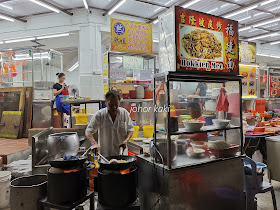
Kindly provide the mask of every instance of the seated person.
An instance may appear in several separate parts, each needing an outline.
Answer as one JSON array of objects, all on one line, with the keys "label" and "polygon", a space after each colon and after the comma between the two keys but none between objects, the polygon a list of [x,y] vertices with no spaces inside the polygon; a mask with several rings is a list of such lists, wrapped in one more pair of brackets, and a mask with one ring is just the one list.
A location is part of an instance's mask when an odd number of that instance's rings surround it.
[{"label": "seated person", "polygon": [[[188,112],[192,118],[193,119],[203,121],[205,122],[205,126],[206,124],[206,120],[202,115],[201,107],[200,107],[199,103],[195,102],[190,102],[192,103],[189,103],[187,108]],[[179,139],[180,138],[190,138],[191,141],[207,141],[207,134],[206,132],[204,133],[188,134],[180,135]]]}]

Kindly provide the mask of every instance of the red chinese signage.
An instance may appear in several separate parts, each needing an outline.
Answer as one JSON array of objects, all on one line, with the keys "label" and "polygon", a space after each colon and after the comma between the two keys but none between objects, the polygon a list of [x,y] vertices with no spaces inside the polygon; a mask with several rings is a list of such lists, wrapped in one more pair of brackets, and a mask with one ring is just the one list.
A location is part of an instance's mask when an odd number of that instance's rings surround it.
[{"label": "red chinese signage", "polygon": [[176,45],[177,49],[176,64],[178,70],[196,70],[203,71],[224,72],[228,72],[238,74],[239,72],[238,47],[238,22],[194,11],[176,7]]}]

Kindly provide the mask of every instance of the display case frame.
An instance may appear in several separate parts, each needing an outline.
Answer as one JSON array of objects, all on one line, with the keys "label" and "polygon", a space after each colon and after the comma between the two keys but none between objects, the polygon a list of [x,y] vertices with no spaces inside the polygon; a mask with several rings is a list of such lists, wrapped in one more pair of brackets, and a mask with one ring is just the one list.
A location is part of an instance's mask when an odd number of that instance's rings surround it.
[{"label": "display case frame", "polygon": [[[209,73],[208,75],[190,72],[176,71],[178,72],[166,72],[155,74],[153,82],[156,88],[156,80],[164,79],[166,84],[166,103],[169,108],[171,103],[170,98],[170,82],[201,82],[212,83],[210,82],[220,83],[232,81],[235,81],[239,83],[239,91],[240,95],[239,99],[240,107],[239,112],[240,110],[240,126],[232,127],[233,128],[219,129],[215,128],[215,129],[204,130],[199,132],[185,132],[187,131],[179,132],[170,132],[170,109],[168,109],[167,116],[166,129],[165,133],[167,138],[167,162],[166,164],[168,169],[171,170],[172,169],[171,150],[171,136],[174,135],[184,134],[201,133],[212,131],[222,131],[235,129],[239,129],[241,134],[240,137],[241,142],[240,146],[241,156],[243,153],[243,138],[242,109],[242,76],[228,75],[221,75],[213,73]],[[157,136],[161,131],[157,131],[157,112],[154,115],[154,143],[156,144],[157,140]],[[156,90],[154,87],[154,106],[157,107],[156,98]],[[209,160],[209,162],[213,161],[217,160]]]}]

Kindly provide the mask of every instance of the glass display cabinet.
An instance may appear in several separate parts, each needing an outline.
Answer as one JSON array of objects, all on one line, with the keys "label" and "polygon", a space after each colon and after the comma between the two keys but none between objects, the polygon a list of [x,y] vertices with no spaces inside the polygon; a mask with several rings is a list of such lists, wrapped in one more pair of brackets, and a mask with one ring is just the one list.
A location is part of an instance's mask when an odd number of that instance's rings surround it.
[{"label": "glass display cabinet", "polygon": [[[241,77],[237,76],[223,76],[217,75],[213,76],[207,75],[208,76],[175,72],[164,73],[156,74],[154,78],[155,91],[154,94],[155,98],[154,102],[155,110],[155,134],[154,142],[160,155],[154,155],[158,162],[163,162],[170,169],[206,162],[216,161],[225,157],[234,157],[238,154],[242,154],[243,136],[242,132],[241,85]],[[222,155],[206,145],[217,140],[221,140],[231,144],[231,151],[227,154]]]}]

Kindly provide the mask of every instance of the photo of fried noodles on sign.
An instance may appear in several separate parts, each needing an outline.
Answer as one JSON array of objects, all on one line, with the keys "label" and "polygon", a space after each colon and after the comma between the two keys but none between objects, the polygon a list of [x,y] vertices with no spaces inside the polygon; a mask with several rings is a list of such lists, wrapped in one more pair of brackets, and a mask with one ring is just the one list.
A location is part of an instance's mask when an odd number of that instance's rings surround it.
[{"label": "photo of fried noodles on sign", "polygon": [[205,30],[206,29],[197,29],[196,27],[186,26],[181,25],[180,28],[180,36],[181,46],[180,51],[182,56],[186,58],[197,58],[207,60],[219,61],[223,62],[223,35],[221,32]]}]

